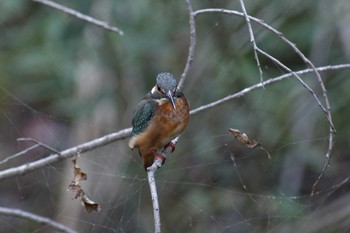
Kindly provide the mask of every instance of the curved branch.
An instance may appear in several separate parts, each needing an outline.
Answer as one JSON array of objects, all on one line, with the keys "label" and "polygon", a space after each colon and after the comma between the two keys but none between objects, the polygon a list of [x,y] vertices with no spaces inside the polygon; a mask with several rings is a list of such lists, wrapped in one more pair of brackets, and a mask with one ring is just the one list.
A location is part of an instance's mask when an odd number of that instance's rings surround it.
[{"label": "curved branch", "polygon": [[[297,46],[285,37],[282,32],[279,31],[264,22],[263,20],[247,15],[248,19],[254,22],[259,24],[276,35],[283,41],[293,49],[301,58],[304,62],[310,66],[312,70],[316,75],[317,79],[320,84],[323,94],[324,99],[325,99],[326,106],[325,108],[323,107],[325,110],[327,120],[329,123],[331,128],[330,133],[333,134],[335,133],[335,129],[333,124],[330,110],[330,106],[327,94],[327,91],[320,75],[317,68],[314,65],[297,47]],[[207,8],[209,9],[204,9],[195,11],[194,14],[195,17],[201,14],[208,13],[221,13],[243,17],[245,17],[244,13],[232,10],[229,10],[217,8]]]},{"label": "curved branch", "polygon": [[52,1],[48,0],[33,0],[34,2],[38,2],[58,10],[75,17],[82,20],[86,21],[95,25],[103,28],[107,30],[115,32],[122,36],[125,33],[120,29],[116,27],[112,26],[111,26],[106,22],[98,20],[90,16],[86,15],[83,14],[70,8],[66,7]]},{"label": "curved branch", "polygon": [[76,231],[64,225],[45,217],[44,217],[28,212],[18,209],[7,208],[5,207],[0,207],[0,214],[3,215],[17,217],[29,220],[36,222],[40,224],[45,224],[49,226],[58,231],[68,233],[77,233]]},{"label": "curved branch", "polygon": [[190,1],[191,0],[186,0],[187,7],[189,12],[189,16],[190,34],[190,43],[188,56],[184,71],[183,72],[180,79],[178,86],[178,89],[181,90],[183,89],[185,78],[186,80],[187,75],[192,64],[193,63],[195,50],[196,44],[196,34],[195,17]]},{"label": "curved branch", "polygon": [[[312,62],[298,49],[296,45],[287,39],[283,34],[283,33],[275,29],[269,25],[263,22],[263,20],[247,15],[244,7],[243,0],[239,0],[241,1],[242,10],[245,12],[241,12],[230,10],[213,8],[209,9],[204,9],[194,12],[194,16],[205,13],[221,13],[240,16],[241,17],[245,17],[250,30],[250,20],[251,20],[259,24],[275,34],[283,41],[293,49],[300,57],[312,70],[315,73],[317,81],[318,81],[322,91],[326,107],[323,107],[322,103],[318,101],[318,103],[321,107],[324,112],[325,112],[325,116],[329,124],[328,150],[325,156],[326,160],[325,164],[322,171],[318,177],[313,185],[312,189],[311,196],[315,193],[316,186],[324,175],[330,163],[330,160],[333,149],[335,138],[335,128],[332,120],[331,109],[326,89],[322,79],[318,71]],[[254,52],[256,52],[256,48],[254,48]],[[250,34],[252,36],[251,31]]]},{"label": "curved branch", "polygon": [[16,158],[25,154],[34,149],[38,147],[39,147],[41,146],[37,144],[35,145],[34,145],[20,152],[15,154],[8,157],[7,157],[1,161],[0,160],[0,165],[6,163],[10,160]]}]

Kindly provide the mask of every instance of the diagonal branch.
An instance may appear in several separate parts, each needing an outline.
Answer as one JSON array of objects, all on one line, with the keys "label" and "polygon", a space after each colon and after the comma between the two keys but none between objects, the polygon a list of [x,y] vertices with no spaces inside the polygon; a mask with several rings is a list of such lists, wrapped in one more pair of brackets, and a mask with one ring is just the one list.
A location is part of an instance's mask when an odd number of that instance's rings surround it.
[{"label": "diagonal branch", "polygon": [[245,8],[245,5],[243,0],[240,0],[240,3],[241,7],[245,20],[247,24],[250,37],[250,43],[252,43],[253,47],[254,55],[257,65],[259,71],[260,81],[262,84],[263,82],[263,74],[257,51],[258,49],[257,44],[256,44],[254,35],[250,21],[250,19]]},{"label": "diagonal branch", "polygon": [[70,148],[63,151],[58,154],[56,153],[42,159],[16,167],[7,169],[0,172],[0,180],[8,178],[14,176],[22,175],[28,172],[36,170],[53,163],[72,157],[78,153],[83,153],[100,147],[111,143],[115,141],[123,139],[129,137],[131,133],[131,128],[127,128],[114,133],[110,134],[76,146]]},{"label": "diagonal branch", "polygon": [[86,21],[95,25],[103,28],[110,31],[115,32],[122,36],[125,33],[120,29],[116,27],[112,26],[111,26],[106,22],[99,20],[96,19],[92,17],[81,13],[77,11],[59,4],[49,0],[33,0],[34,2],[38,2],[45,5],[63,12],[79,19]]},{"label": "diagonal branch", "polygon": [[[109,134],[101,137],[79,145],[72,147],[61,152],[61,155],[53,154],[45,158],[26,164],[0,171],[0,180],[1,180],[15,176],[22,175],[28,172],[36,170],[48,165],[74,156],[78,152],[82,153],[90,151],[116,141],[124,139],[129,137],[131,133],[131,128],[126,128],[115,133]],[[263,88],[265,86],[284,80],[293,76],[291,73],[289,73],[264,81],[263,83],[259,83],[246,88],[238,92],[220,99],[211,103],[204,105],[194,109],[190,113],[191,115],[195,115],[201,112],[217,106],[227,102],[234,99],[242,97],[246,94],[257,89]],[[331,70],[350,69],[350,64],[341,64],[339,65],[319,67],[317,69],[318,73],[319,72]],[[315,72],[310,68],[294,72],[299,75]]]},{"label": "diagonal branch", "polygon": [[333,123],[328,119],[327,114],[327,110],[320,101],[313,89],[306,84],[297,73],[293,71],[277,59],[271,55],[262,50],[258,48],[257,47],[257,51],[268,58],[275,63],[285,70],[297,79],[302,85],[304,87],[308,90],[315,99],[317,103],[321,109],[325,114],[327,120],[329,124],[329,125],[333,127]]},{"label": "diagonal branch", "polygon": [[53,148],[47,145],[36,140],[32,138],[18,138],[17,141],[28,141],[34,143],[36,143],[34,144],[42,147],[52,152],[53,153],[60,154],[60,152]]},{"label": "diagonal branch", "polygon": [[4,207],[0,207],[0,215],[11,216],[13,217],[17,217],[29,220],[36,222],[40,224],[45,224],[51,227],[55,230],[60,232],[71,233],[77,233],[76,231],[70,228],[51,219],[44,217],[28,212],[18,209],[8,208]]},{"label": "diagonal branch", "polygon": [[[273,78],[267,80],[262,83],[260,83],[253,85],[233,94],[220,99],[211,103],[204,105],[201,106],[191,111],[191,115],[195,115],[201,112],[217,106],[225,103],[231,100],[242,97],[246,94],[254,90],[262,88],[265,86],[284,80],[293,76],[293,74],[289,73]],[[343,64],[331,66],[327,66],[319,67],[318,66],[317,71],[321,72],[329,70],[350,69],[350,63],[348,64]],[[310,68],[294,72],[295,74],[300,75],[314,72],[314,70]]]},{"label": "diagonal branch", "polygon": [[181,90],[182,90],[184,86],[184,82],[186,78],[190,68],[193,62],[194,58],[195,49],[196,45],[196,33],[195,16],[191,5],[190,0],[186,0],[186,2],[189,14],[190,35],[190,40],[189,51],[187,61],[185,67],[185,68],[182,74],[178,85],[178,89]]},{"label": "diagonal branch", "polygon": [[1,161],[0,160],[0,165],[6,163],[10,160],[18,157],[23,155],[36,148],[40,146],[41,145],[36,144],[20,152],[15,154],[8,157],[7,157]]}]

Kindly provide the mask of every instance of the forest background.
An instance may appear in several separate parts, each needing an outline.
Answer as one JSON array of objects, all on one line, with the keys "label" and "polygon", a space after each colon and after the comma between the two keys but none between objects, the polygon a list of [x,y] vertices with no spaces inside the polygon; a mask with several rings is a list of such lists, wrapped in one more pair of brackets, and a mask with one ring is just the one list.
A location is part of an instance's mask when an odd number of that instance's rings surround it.
[{"label": "forest background", "polygon": [[[193,115],[186,131],[182,134],[175,151],[157,173],[157,181],[163,232],[348,232],[350,228],[349,159],[350,69],[333,68],[320,73],[326,87],[334,123],[337,133],[329,168],[315,188],[315,195],[309,195],[326,162],[325,156],[329,145],[329,125],[324,114],[308,91],[293,77],[251,91],[243,96]],[[117,131],[130,127],[133,109],[139,101],[152,87],[159,72],[170,71],[179,79],[186,65],[190,41],[189,16],[185,1],[114,1],[110,0],[56,1],[63,5],[106,22],[123,30],[123,35],[106,30],[34,1],[16,0],[1,0],[0,8],[0,161],[33,146],[31,142],[20,142],[17,138],[30,137],[60,151]],[[89,197],[100,204],[101,212],[87,213],[67,189],[73,177],[72,159],[67,159],[19,176],[13,176],[0,181],[0,206],[19,209],[49,218],[80,232],[153,232],[153,220],[151,200],[145,172],[137,152],[129,149],[126,138],[83,154],[78,159],[78,164],[89,177],[81,184]],[[196,44],[193,63],[187,75],[183,90],[193,109],[223,98],[260,82],[259,73],[245,17],[217,13],[196,15]],[[350,4],[347,0],[329,1],[323,0],[297,1],[245,1],[248,14],[260,19],[279,31],[318,67],[350,63]],[[310,68],[279,36],[252,21],[252,26],[257,46],[294,71]],[[0,215],[0,232],[52,232],[51,228],[32,221]],[[0,164],[1,171],[47,157],[53,152],[39,146],[20,156]],[[241,11],[239,1],[192,1],[193,10],[220,8]],[[259,55],[264,80],[284,75],[286,71],[266,57]],[[239,129],[251,138],[261,141],[264,150],[247,148],[230,135],[228,128]],[[314,74],[310,73],[301,76],[321,100],[324,94]]]}]

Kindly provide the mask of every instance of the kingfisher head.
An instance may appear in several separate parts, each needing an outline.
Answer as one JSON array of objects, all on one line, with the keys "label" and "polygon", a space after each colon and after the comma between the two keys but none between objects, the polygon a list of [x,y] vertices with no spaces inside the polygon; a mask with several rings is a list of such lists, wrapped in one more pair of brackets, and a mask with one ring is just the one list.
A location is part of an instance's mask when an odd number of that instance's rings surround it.
[{"label": "kingfisher head", "polygon": [[176,93],[177,84],[175,79],[171,73],[159,73],[156,79],[156,84],[154,88],[151,90],[152,94],[156,94],[156,93],[160,94],[161,97],[164,98],[168,99],[172,105],[172,106],[175,110],[176,108],[174,100],[175,91]]}]

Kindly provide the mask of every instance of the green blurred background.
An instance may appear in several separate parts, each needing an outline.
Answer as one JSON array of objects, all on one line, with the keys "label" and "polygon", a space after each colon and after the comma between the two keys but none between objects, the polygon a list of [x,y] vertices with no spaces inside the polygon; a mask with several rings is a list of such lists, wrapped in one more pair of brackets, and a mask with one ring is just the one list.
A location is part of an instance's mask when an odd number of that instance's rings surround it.
[{"label": "green blurred background", "polygon": [[[349,143],[350,70],[336,70],[322,73],[330,101],[337,134],[336,143],[329,169],[317,188],[318,194],[310,198],[311,187],[323,168],[328,144],[328,125],[323,114],[310,94],[294,79],[288,79],[193,116],[176,149],[163,168],[156,172],[163,232],[316,232],[321,233],[350,232],[349,182],[339,184],[350,176]],[[186,64],[189,42],[188,14],[185,1],[114,1],[110,0],[58,1],[59,3],[119,27],[125,32],[124,36],[101,29],[36,2],[21,0],[0,0],[0,160],[27,148],[33,144],[15,141],[21,137],[32,137],[59,150],[129,127],[134,106],[152,87],[158,72],[169,71],[179,78]],[[88,196],[102,205],[101,213],[86,213],[78,200],[73,200],[67,189],[73,177],[72,160],[62,161],[26,175],[5,180],[0,182],[0,206],[18,208],[51,218],[81,232],[153,232],[153,219],[150,195],[145,172],[137,152],[129,150],[126,139],[81,155],[77,163],[89,176],[82,185]],[[184,91],[193,109],[231,94],[259,82],[259,76],[244,18],[213,13],[197,16],[197,44],[194,62],[186,81]],[[325,0],[265,1],[245,1],[248,13],[263,20],[283,33],[317,66],[350,63],[350,4],[347,0],[329,1]],[[308,68],[298,56],[275,35],[256,24],[252,24],[258,46],[294,70]],[[51,228],[25,220],[0,215],[0,232],[54,232]],[[261,141],[271,158],[262,150],[245,148],[229,135],[228,128],[236,128]],[[50,153],[43,149],[38,149],[0,165],[1,170],[47,157]],[[194,10],[206,8],[224,8],[240,11],[239,1],[192,0]],[[265,79],[282,75],[285,71],[261,56],[261,61]],[[305,80],[322,99],[322,93],[313,75],[304,75]]]}]

